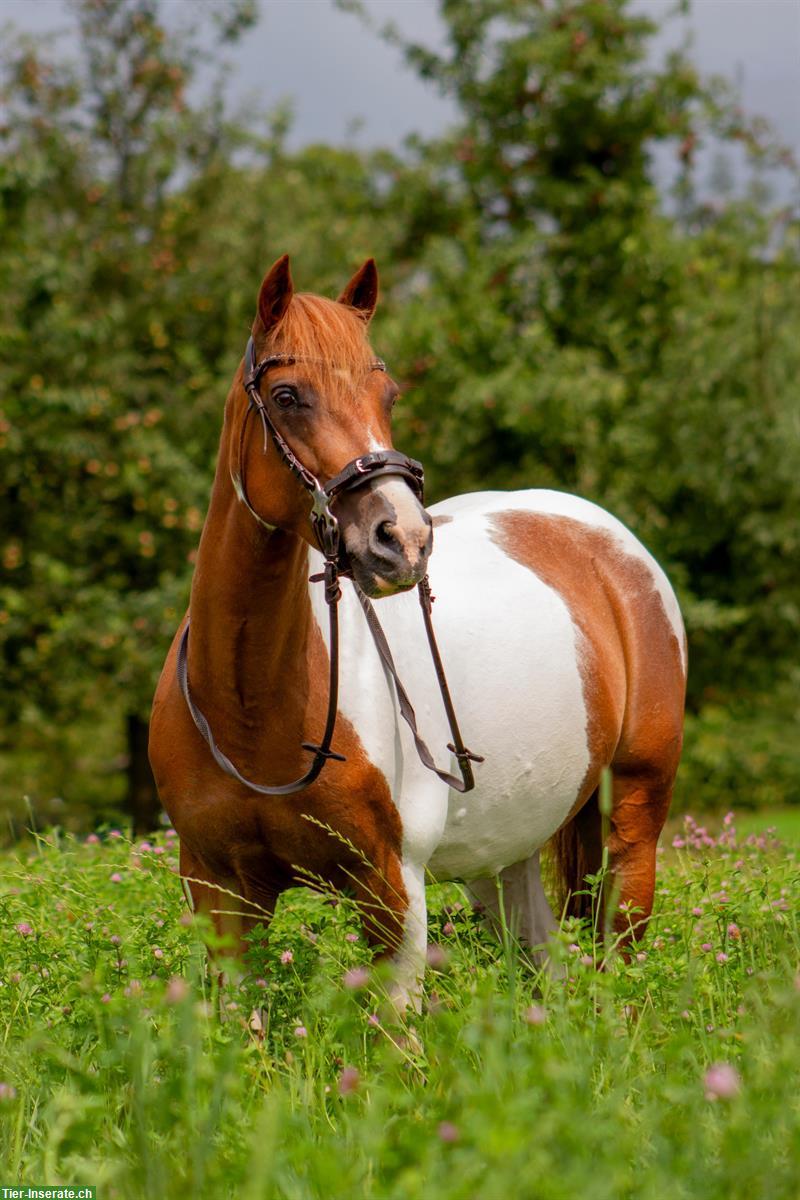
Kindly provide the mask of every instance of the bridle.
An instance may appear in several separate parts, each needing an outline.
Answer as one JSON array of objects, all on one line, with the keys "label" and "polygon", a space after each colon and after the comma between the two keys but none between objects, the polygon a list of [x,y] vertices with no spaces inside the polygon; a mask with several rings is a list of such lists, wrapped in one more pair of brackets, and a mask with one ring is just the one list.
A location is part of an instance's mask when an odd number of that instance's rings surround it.
[{"label": "bridle", "polygon": [[[311,525],[325,560],[324,572],[310,577],[312,582],[322,582],[329,615],[330,667],[327,718],[320,744],[302,743],[302,748],[314,754],[310,768],[302,777],[288,784],[269,786],[249,781],[217,746],[208,722],[191,697],[188,676],[188,644],[190,621],[188,617],[177,649],[177,678],[191,717],[216,761],[225,772],[250,789],[263,795],[285,795],[302,790],[316,780],[328,760],[345,761],[344,757],[331,749],[338,708],[338,603],[341,596],[339,577],[349,573],[337,519],[330,506],[336,498],[383,474],[404,477],[422,502],[425,475],[421,464],[396,450],[381,450],[355,458],[324,484],[299,460],[274,423],[258,390],[261,377],[271,367],[300,361],[289,354],[274,354],[257,362],[252,336],[245,350],[243,384],[249,400],[239,435],[239,495],[248,509],[259,522],[264,523],[248,499],[244,474],[244,445],[250,414],[257,413],[262,423],[265,453],[270,436],[283,462],[311,496]],[[448,746],[458,763],[461,778],[438,768],[428,747],[419,734],[413,707],[397,673],[391,651],[372,604],[356,582],[352,581],[379,655],[396,688],[400,713],[410,727],[421,762],[452,788],[464,794],[475,786],[472,764],[484,759],[468,750],[463,743],[433,628],[431,614],[433,600],[427,575],[417,585],[427,637],[453,741]],[[385,364],[378,358],[369,365],[371,370],[385,370]]]}]

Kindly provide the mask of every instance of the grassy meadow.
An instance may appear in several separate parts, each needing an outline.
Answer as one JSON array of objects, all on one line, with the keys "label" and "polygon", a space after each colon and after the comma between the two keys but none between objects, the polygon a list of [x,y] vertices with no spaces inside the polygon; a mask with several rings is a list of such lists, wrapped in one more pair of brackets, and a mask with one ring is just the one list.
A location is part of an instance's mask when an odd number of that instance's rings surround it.
[{"label": "grassy meadow", "polygon": [[133,845],[115,831],[80,841],[51,832],[3,856],[0,884],[0,1181],[95,1183],[98,1197],[325,1198],[435,1196],[446,1200],[599,1197],[795,1198],[800,1192],[800,864],[797,849],[766,832],[743,834],[731,819],[710,835],[690,821],[660,855],[657,909],[644,945],[630,964],[614,953],[605,972],[596,971],[593,931],[565,923],[553,948],[567,977],[554,980],[529,965],[510,933],[498,943],[456,886],[430,888],[430,945],[425,1012],[402,1029],[389,1020],[348,898],[291,891],[279,909],[268,944],[256,933],[246,983],[220,998],[208,982],[200,939],[181,897],[174,835]]}]

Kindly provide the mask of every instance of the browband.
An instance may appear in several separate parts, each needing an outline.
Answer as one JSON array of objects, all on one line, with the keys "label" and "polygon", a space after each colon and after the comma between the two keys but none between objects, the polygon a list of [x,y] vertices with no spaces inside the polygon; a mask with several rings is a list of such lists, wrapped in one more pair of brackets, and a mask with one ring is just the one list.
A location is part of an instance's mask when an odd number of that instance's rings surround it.
[{"label": "browband", "polygon": [[[272,367],[293,365],[297,363],[322,363],[328,360],[314,357],[296,355],[289,353],[276,353],[256,361],[254,342],[252,336],[248,340],[245,356],[245,371],[244,384],[246,389],[251,385],[257,385],[263,373]],[[387,369],[384,360],[376,357],[369,362],[368,371],[377,370],[385,373]]]}]

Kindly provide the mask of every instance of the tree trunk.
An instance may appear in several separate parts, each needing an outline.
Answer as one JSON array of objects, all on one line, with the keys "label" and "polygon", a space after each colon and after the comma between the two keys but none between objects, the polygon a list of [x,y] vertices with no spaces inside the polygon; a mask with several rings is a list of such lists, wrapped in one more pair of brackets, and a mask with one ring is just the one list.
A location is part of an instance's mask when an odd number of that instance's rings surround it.
[{"label": "tree trunk", "polygon": [[161,807],[148,757],[148,742],[149,728],[148,723],[135,714],[128,714],[126,719],[128,755],[127,777],[128,783],[126,803],[127,812],[132,821],[134,835],[147,834],[158,827]]}]

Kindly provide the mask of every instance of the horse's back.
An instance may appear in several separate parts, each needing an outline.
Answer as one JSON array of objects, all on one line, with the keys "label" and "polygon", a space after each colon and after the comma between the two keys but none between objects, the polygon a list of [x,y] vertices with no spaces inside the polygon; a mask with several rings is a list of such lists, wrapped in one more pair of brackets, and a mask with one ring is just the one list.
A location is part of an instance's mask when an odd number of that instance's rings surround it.
[{"label": "horse's back", "polygon": [[[547,489],[528,489],[513,492],[501,491],[467,493],[444,500],[429,508],[436,526],[457,523],[469,517],[484,518],[491,536],[498,536],[513,557],[524,549],[518,543],[528,540],[527,554],[535,553],[534,541],[557,544],[559,556],[586,562],[587,555],[613,563],[627,558],[629,568],[637,563],[641,565],[640,582],[656,590],[679,647],[685,670],[685,636],[679,608],[673,589],[659,564],[623,522],[593,502],[571,494]],[[544,571],[544,558],[534,561]]]}]

